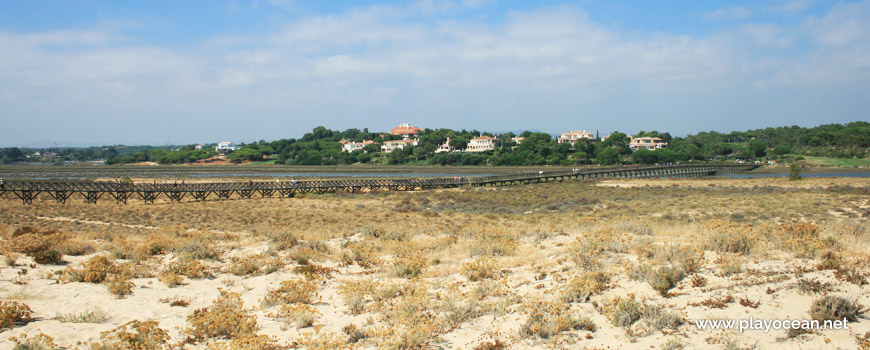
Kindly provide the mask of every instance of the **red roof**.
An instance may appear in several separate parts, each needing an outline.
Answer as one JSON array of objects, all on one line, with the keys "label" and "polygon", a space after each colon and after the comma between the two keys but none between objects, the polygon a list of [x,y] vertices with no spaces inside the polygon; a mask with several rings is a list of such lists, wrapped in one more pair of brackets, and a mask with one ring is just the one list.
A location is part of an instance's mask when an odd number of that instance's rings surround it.
[{"label": "red roof", "polygon": [[407,126],[403,125],[392,129],[390,133],[393,135],[400,135],[417,134],[420,132],[424,131],[423,129],[413,126]]},{"label": "red roof", "polygon": [[492,137],[486,136],[484,136],[486,135],[470,139],[473,140],[494,140],[497,139]]}]

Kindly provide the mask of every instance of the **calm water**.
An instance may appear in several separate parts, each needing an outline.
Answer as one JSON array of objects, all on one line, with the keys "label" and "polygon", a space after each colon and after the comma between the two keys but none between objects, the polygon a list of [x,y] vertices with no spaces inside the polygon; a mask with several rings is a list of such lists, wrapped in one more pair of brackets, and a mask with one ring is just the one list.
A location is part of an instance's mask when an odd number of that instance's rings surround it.
[{"label": "calm water", "polygon": [[[165,174],[161,175],[147,174],[127,174],[133,177],[152,178],[252,178],[262,180],[263,178],[300,179],[323,178],[426,178],[430,177],[449,178],[458,176],[463,177],[493,176],[498,174],[464,174],[442,173],[309,173],[223,173],[201,174]],[[82,176],[78,174],[70,176],[47,176],[33,177],[30,179],[41,180],[85,180],[89,178],[101,177],[108,178],[121,176],[117,174],[97,174],[90,176]]]},{"label": "calm water", "polygon": [[[870,171],[862,171],[860,172],[836,172],[814,173],[802,173],[801,177],[843,177],[854,178],[852,177],[863,178],[870,177]],[[718,176],[736,178],[756,178],[779,177],[787,177],[788,173],[783,173],[781,174],[730,174],[716,175]]]}]

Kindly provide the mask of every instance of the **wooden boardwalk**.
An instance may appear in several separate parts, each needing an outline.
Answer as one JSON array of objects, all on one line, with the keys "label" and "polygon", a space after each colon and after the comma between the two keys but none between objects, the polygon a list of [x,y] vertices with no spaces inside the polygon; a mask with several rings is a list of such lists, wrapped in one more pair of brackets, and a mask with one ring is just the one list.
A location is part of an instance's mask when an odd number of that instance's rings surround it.
[{"label": "wooden boardwalk", "polygon": [[590,168],[562,171],[533,172],[509,175],[462,177],[458,179],[450,178],[427,178],[356,180],[351,179],[333,180],[245,182],[202,183],[180,184],[119,184],[110,182],[56,181],[7,181],[0,189],[0,198],[18,198],[25,204],[29,204],[40,195],[46,195],[62,204],[78,193],[86,202],[95,204],[100,198],[109,198],[125,205],[130,199],[140,199],[147,203],[153,203],[162,196],[172,202],[180,202],[186,198],[201,201],[211,198],[228,199],[232,196],[248,200],[256,195],[263,197],[292,197],[297,193],[355,192],[380,190],[407,191],[466,186],[499,186],[606,177],[628,177],[633,178],[656,177],[693,177],[749,171],[759,166],[751,164],[681,164],[677,165],[667,165],[627,167]]}]

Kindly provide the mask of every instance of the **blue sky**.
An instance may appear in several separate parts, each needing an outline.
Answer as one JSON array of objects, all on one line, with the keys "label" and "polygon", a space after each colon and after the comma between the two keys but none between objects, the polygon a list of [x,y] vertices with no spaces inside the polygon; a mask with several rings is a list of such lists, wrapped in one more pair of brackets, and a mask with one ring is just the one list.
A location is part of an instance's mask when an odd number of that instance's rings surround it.
[{"label": "blue sky", "polygon": [[554,1],[440,0],[412,1],[294,1],[290,0],[129,2],[125,1],[0,1],[0,146],[115,144],[181,144],[299,137],[319,124],[333,129],[362,128],[385,131],[404,121],[423,127],[497,131],[535,129],[556,133],[576,129],[630,132],[655,129],[679,135],[708,130],[728,131],[795,124],[805,126],[870,119],[870,1]]}]

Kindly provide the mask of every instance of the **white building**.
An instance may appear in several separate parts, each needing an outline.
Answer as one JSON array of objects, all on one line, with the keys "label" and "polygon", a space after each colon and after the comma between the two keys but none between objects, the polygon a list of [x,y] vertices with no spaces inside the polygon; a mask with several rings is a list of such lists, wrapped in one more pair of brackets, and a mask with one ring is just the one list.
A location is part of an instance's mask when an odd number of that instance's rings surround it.
[{"label": "white building", "polygon": [[362,142],[351,142],[342,140],[338,142],[343,144],[343,151],[349,153],[358,150],[360,150],[366,146],[371,144],[375,144],[375,142],[371,140],[366,140]]},{"label": "white building", "polygon": [[479,136],[481,137],[472,138],[468,143],[466,149],[467,152],[481,152],[489,150],[493,150],[498,144],[499,140],[495,138],[487,136]]},{"label": "white building", "polygon": [[234,151],[238,149],[238,147],[234,145],[233,144],[233,143],[229,141],[224,141],[226,142],[220,142],[214,149],[218,152],[224,153]]},{"label": "white building", "polygon": [[449,145],[450,139],[448,136],[447,139],[443,144],[439,145],[438,149],[435,150],[434,153],[438,153],[449,152],[453,151],[453,147]]},{"label": "white building", "polygon": [[514,138],[510,139],[516,143],[516,145],[520,145],[525,138],[517,136],[518,137],[512,137]]},{"label": "white building", "polygon": [[641,149],[654,150],[663,148],[667,146],[667,142],[664,142],[661,138],[653,137],[640,137],[636,138],[632,137],[629,146],[632,151],[635,151]]},{"label": "white building", "polygon": [[384,141],[381,147],[381,152],[387,153],[391,152],[396,149],[404,149],[405,147],[418,145],[418,139],[404,139],[402,140]]},{"label": "white building", "polygon": [[573,131],[562,133],[560,137],[557,140],[558,143],[568,142],[570,143],[574,143],[581,139],[588,139],[593,140],[595,139],[594,135],[590,132],[586,132],[585,130],[576,130],[578,131]]}]

